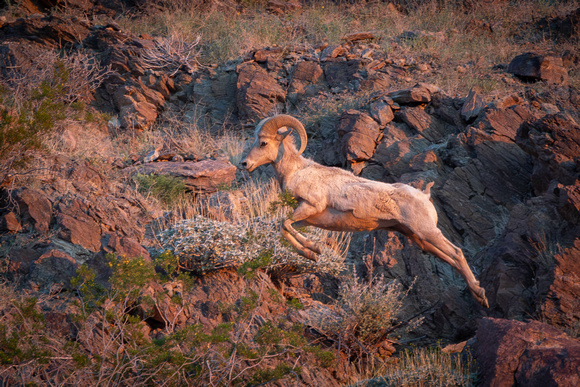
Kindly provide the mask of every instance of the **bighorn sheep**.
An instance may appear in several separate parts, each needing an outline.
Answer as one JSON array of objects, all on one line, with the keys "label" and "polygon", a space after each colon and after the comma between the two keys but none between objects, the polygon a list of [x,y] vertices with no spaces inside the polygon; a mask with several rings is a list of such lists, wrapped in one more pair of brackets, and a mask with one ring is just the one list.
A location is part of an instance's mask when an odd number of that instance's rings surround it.
[{"label": "bighorn sheep", "polygon": [[[307,143],[307,136],[304,127],[296,118],[286,115],[279,115],[262,120],[255,128],[255,143],[241,164],[250,172],[267,163],[272,164],[282,189],[287,190],[296,198],[298,205],[293,214],[282,223],[282,234],[302,255],[315,261],[321,249],[294,228],[309,225],[334,231],[357,231],[381,229],[400,232],[418,244],[423,250],[436,256],[456,269],[465,280],[473,296],[481,305],[488,307],[486,296],[468,265],[461,250],[450,242],[437,227],[437,213],[430,199],[430,189],[433,183],[428,184],[427,189],[422,191],[405,184],[390,184],[364,179],[340,168],[323,166],[302,156]],[[300,149],[297,150],[292,136],[288,136],[294,128],[300,137]]]}]

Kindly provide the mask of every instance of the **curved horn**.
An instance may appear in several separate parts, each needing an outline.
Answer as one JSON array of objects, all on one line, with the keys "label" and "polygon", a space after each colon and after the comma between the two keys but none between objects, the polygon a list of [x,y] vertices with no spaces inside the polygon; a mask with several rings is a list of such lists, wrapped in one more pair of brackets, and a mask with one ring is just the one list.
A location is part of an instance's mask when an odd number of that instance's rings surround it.
[{"label": "curved horn", "polygon": [[298,152],[298,155],[302,154],[306,147],[307,143],[307,135],[305,130],[303,126],[299,120],[291,116],[287,115],[276,115],[266,120],[262,125],[260,132],[266,134],[271,135],[275,135],[278,129],[282,127],[289,127],[294,129],[298,132],[300,139],[300,148]]}]

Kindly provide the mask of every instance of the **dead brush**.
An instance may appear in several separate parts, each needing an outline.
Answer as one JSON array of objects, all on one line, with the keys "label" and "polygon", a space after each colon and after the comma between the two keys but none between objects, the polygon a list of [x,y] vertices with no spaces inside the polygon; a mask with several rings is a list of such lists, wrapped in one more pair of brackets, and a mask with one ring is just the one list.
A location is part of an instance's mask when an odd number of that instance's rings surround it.
[{"label": "dead brush", "polygon": [[[409,291],[403,291],[401,284],[395,281],[386,282],[382,276],[376,277],[366,281],[360,281],[357,277],[355,269],[353,274],[340,284],[338,300],[332,305],[318,304],[309,311],[307,324],[333,343],[334,348],[339,352],[345,353],[350,361],[356,361],[361,374],[371,375],[384,368],[387,364],[385,360],[389,355],[384,352],[383,348],[393,330],[403,325],[398,322],[404,299]],[[412,326],[420,325],[422,319],[411,320]]]},{"label": "dead brush", "polygon": [[28,67],[13,67],[0,81],[6,87],[10,90],[14,107],[18,109],[22,108],[24,104],[32,100],[36,90],[44,86],[55,88],[57,98],[63,103],[70,104],[76,102],[89,102],[93,97],[93,93],[113,72],[110,65],[104,66],[99,62],[95,56],[83,51],[72,52],[61,55],[55,51],[45,51]]},{"label": "dead brush", "polygon": [[193,42],[186,42],[175,33],[167,37],[163,37],[156,39],[154,48],[146,49],[141,55],[141,63],[144,68],[156,71],[162,71],[170,74],[170,76],[174,76],[178,71],[183,70],[191,74],[199,65],[198,58],[201,51],[197,48],[201,41],[201,35],[198,35]]}]

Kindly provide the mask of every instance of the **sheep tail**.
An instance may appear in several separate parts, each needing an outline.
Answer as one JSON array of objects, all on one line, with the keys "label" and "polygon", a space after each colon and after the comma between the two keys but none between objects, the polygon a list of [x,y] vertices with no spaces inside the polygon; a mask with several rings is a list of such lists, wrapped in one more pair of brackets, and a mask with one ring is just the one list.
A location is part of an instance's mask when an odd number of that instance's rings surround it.
[{"label": "sheep tail", "polygon": [[424,193],[428,196],[430,197],[431,193],[431,189],[434,184],[434,182],[429,182],[426,186],[425,190],[424,188]]}]

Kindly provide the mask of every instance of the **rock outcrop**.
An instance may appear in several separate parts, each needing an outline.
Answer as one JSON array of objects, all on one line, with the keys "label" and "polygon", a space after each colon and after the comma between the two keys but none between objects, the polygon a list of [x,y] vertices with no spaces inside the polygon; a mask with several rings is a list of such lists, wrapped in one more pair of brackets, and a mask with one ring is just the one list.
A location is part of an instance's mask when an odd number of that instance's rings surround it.
[{"label": "rock outcrop", "polygon": [[527,323],[500,319],[487,318],[480,320],[476,336],[475,355],[480,367],[483,386],[523,385],[530,386],[571,386],[580,384],[580,376],[577,371],[580,367],[580,341],[571,338],[562,332],[548,325],[535,321]]},{"label": "rock outcrop", "polygon": [[197,162],[161,162],[144,164],[135,168],[136,172],[142,174],[168,175],[181,178],[189,190],[196,192],[202,192],[209,193],[217,191],[220,186],[226,186],[234,181],[236,171],[236,167],[227,160],[223,159],[214,160],[208,159]]}]

